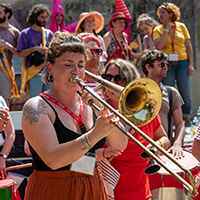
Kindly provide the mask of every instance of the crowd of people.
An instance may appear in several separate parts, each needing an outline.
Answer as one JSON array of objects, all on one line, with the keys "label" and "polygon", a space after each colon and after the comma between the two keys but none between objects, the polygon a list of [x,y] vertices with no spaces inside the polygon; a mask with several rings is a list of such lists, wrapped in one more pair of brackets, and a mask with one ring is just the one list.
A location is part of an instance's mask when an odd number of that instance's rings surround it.
[{"label": "crowd of people", "polygon": [[[12,15],[12,9],[9,4],[1,3],[0,8],[0,104],[0,130],[4,130],[0,135],[0,179],[7,179],[6,166],[6,159],[12,147],[15,137],[14,127],[9,112],[10,98],[29,93],[30,98],[23,107],[22,128],[26,140],[24,145],[26,154],[33,157],[35,170],[30,176],[26,190],[25,200],[54,199],[62,199],[67,196],[68,199],[79,200],[93,199],[98,200],[114,199],[119,200],[151,200],[151,194],[148,176],[144,172],[149,160],[141,158],[142,149],[115,127],[111,121],[115,121],[147,148],[152,149],[152,145],[139,134],[98,102],[101,111],[96,111],[87,104],[89,100],[97,101],[78,84],[80,80],[88,87],[96,90],[97,83],[90,77],[85,76],[85,70],[118,86],[124,87],[134,80],[139,79],[142,75],[154,81],[161,90],[162,104],[159,113],[147,124],[142,124],[139,128],[159,145],[177,159],[184,157],[183,144],[185,132],[185,126],[190,126],[191,105],[190,77],[194,72],[192,46],[190,40],[190,35],[185,25],[179,21],[180,17],[180,8],[172,3],[164,3],[158,7],[157,13],[160,23],[145,13],[141,14],[137,20],[137,28],[144,34],[143,43],[144,52],[134,52],[130,49],[126,30],[130,21],[123,12],[115,12],[109,22],[110,30],[103,36],[99,35],[104,26],[104,17],[100,12],[94,11],[80,13],[79,21],[71,26],[65,26],[65,19],[63,6],[61,0],[53,0],[52,12],[51,17],[48,7],[42,4],[38,4],[32,7],[27,18],[30,26],[21,32],[10,24],[9,20]],[[109,190],[104,184],[106,178],[100,168],[101,161],[111,158],[108,164],[118,171],[120,176],[115,187]],[[117,111],[118,109],[119,96],[109,89],[101,88],[95,92]],[[19,57],[23,57],[21,76],[21,87],[19,93],[14,77],[13,54]],[[198,130],[194,142],[193,154],[200,161],[199,146],[200,138]],[[130,62],[133,58],[141,61],[140,71]],[[51,25],[46,28],[46,23],[49,15],[51,19]],[[154,154],[159,155],[158,149]],[[174,87],[176,81],[177,89]]]}]

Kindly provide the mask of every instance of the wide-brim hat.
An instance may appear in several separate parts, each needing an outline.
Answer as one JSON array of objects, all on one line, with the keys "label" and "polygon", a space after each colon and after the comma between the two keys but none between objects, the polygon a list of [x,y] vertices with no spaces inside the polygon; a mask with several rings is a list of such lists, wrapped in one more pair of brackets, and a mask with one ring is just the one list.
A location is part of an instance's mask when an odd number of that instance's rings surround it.
[{"label": "wide-brim hat", "polygon": [[121,12],[117,12],[113,14],[112,18],[109,22],[110,27],[111,25],[113,20],[121,18],[124,18],[128,24],[128,18],[125,17],[127,16],[123,15],[125,14]]},{"label": "wide-brim hat", "polygon": [[82,32],[81,27],[82,22],[88,17],[90,16],[94,17],[95,21],[95,25],[94,29],[96,33],[98,33],[103,29],[104,25],[104,19],[103,15],[96,11],[91,11],[93,12],[85,12],[81,13],[79,17],[80,19],[76,27],[75,31],[75,35],[77,35]]}]

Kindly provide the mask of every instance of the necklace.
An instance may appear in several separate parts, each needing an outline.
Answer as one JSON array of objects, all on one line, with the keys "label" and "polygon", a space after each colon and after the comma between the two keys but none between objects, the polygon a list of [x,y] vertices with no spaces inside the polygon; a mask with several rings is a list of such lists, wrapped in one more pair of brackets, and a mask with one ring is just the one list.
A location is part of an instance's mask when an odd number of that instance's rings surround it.
[{"label": "necklace", "polygon": [[114,32],[115,31],[112,31],[113,35],[118,42],[120,46],[122,51],[121,54],[125,56],[126,60],[129,60],[128,51],[126,44],[125,39],[123,36],[123,32],[121,36],[122,36],[122,44],[120,40]]}]

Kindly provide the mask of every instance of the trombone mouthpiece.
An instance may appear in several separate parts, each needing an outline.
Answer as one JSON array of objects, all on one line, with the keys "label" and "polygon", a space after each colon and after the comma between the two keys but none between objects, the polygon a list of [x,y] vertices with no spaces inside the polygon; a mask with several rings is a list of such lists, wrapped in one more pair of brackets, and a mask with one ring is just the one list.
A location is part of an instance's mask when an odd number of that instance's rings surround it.
[{"label": "trombone mouthpiece", "polygon": [[70,80],[72,82],[76,83],[77,81],[78,76],[74,75],[73,75]]}]

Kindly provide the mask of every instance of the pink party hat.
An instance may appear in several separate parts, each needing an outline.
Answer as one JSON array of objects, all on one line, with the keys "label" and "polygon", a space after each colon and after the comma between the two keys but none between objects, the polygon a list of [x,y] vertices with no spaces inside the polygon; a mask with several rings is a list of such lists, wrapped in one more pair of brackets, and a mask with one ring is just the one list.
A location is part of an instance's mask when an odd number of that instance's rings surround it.
[{"label": "pink party hat", "polygon": [[62,0],[53,0],[52,9],[52,15],[55,11],[55,13],[59,13],[63,14],[64,17],[63,5],[62,4]]},{"label": "pink party hat", "polygon": [[[56,24],[56,20],[55,18],[57,14],[62,14],[64,16],[64,12],[62,2],[62,0],[53,0],[52,9],[52,13],[50,17],[51,21],[51,25],[45,28],[52,30],[51,31],[54,33],[59,30],[58,27],[57,22]],[[65,25],[65,21],[63,16],[63,18],[62,22],[60,26],[60,31],[62,31],[62,32],[67,30],[66,26]]]},{"label": "pink party hat", "polygon": [[123,12],[126,17],[126,18],[131,19],[131,16],[127,7],[124,1],[122,0],[115,0],[115,12]]},{"label": "pink party hat", "polygon": [[[130,19],[131,21],[131,16],[127,7],[124,1],[122,0],[115,0],[115,12],[122,12],[128,20],[129,23]],[[128,23],[127,26],[127,28],[122,32],[125,32],[127,34],[128,38],[128,43],[130,43],[130,31],[131,33],[130,28],[130,24]]]}]

